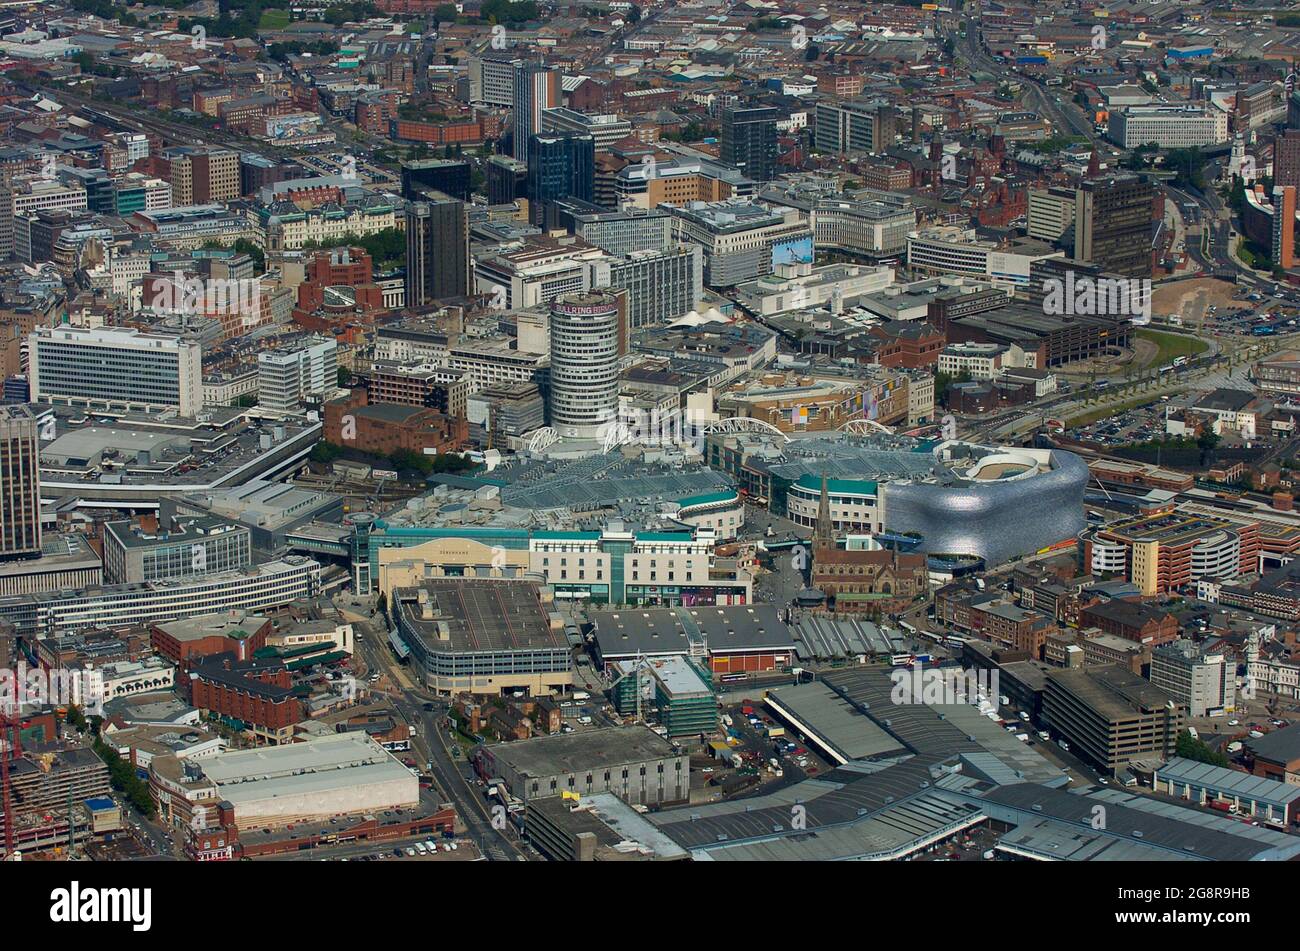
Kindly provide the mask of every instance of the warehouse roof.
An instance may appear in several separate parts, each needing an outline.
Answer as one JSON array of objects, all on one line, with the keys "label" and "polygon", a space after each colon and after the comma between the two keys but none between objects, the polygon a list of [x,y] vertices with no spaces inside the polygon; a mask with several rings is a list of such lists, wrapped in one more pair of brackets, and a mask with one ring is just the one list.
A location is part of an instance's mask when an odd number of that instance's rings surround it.
[{"label": "warehouse roof", "polygon": [[1263,737],[1248,739],[1245,744],[1255,755],[1273,762],[1289,763],[1300,758],[1300,723],[1268,733]]},{"label": "warehouse roof", "polygon": [[873,757],[883,754],[905,752],[904,745],[823,682],[782,687],[768,692],[767,702],[793,725],[797,722],[805,735],[814,735],[836,755],[839,762]]},{"label": "warehouse roof", "polygon": [[[1239,861],[1257,859],[1286,859],[1300,852],[1300,839],[1220,817],[1210,812],[1114,790],[1085,795],[1029,784],[995,787],[980,796],[990,806],[1003,806],[1015,813],[1016,828],[1004,835],[999,845],[1058,860],[1192,860]],[[1095,808],[1100,804],[1105,810],[1105,828],[1094,829]]]},{"label": "warehouse roof", "polygon": [[1203,788],[1257,802],[1285,805],[1300,799],[1300,787],[1236,770],[1179,757],[1175,757],[1158,770],[1158,775],[1161,780]]},{"label": "warehouse roof", "polygon": [[658,655],[672,653],[687,653],[693,644],[710,652],[731,652],[753,650],[794,650],[793,635],[773,605],[744,605],[723,607],[708,606],[670,609],[635,609],[598,613],[593,616],[594,636],[601,655],[606,658],[639,654]]}]

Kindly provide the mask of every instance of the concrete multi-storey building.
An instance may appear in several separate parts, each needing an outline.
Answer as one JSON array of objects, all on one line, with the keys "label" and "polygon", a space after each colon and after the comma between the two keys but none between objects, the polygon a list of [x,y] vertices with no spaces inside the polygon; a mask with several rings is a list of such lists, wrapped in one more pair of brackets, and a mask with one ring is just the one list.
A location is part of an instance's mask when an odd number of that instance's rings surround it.
[{"label": "concrete multi-storey building", "polygon": [[1068,241],[1073,244],[1072,230],[1075,222],[1076,191],[1070,188],[1056,187],[1030,188],[1028,192],[1026,225],[1028,237],[1048,242]]},{"label": "concrete multi-storey building", "polygon": [[78,182],[64,182],[55,177],[29,175],[10,178],[0,178],[0,261],[9,259],[14,254],[14,241],[15,219],[21,215],[38,211],[75,211],[88,209],[88,198],[86,188]]},{"label": "concrete multi-storey building", "polygon": [[544,110],[541,114],[541,127],[539,131],[544,133],[567,132],[589,133],[592,137],[597,151],[606,150],[614,143],[632,135],[632,125],[630,121],[613,114],[595,115],[576,111],[565,107],[558,106]]},{"label": "concrete multi-storey building", "polygon": [[636,330],[649,325],[667,322],[691,311],[704,296],[703,250],[697,245],[676,245],[666,250],[634,251],[625,256],[597,259],[590,263],[589,287],[626,291],[627,303],[626,325],[628,330]]},{"label": "concrete multi-storey building", "polygon": [[422,307],[433,301],[466,295],[469,291],[470,279],[469,231],[465,203],[437,192],[425,192],[420,201],[408,203],[405,213],[407,250],[405,303],[408,308]]},{"label": "concrete multi-storey building", "polygon": [[582,796],[609,791],[630,804],[658,805],[687,801],[690,792],[689,756],[643,725],[628,727],[613,727],[481,747],[475,762],[481,776],[503,779],[511,794],[525,802],[568,794]]},{"label": "concrete multi-storey building", "polygon": [[1095,574],[1120,575],[1133,582],[1145,596],[1168,593],[1201,580],[1228,579],[1255,571],[1260,550],[1259,523],[1240,524],[1197,514],[1166,511],[1136,516],[1087,533],[1083,538],[1084,564]]},{"label": "concrete multi-storey building", "polygon": [[332,338],[315,337],[301,343],[258,354],[258,405],[272,411],[293,413],[299,411],[304,401],[322,397],[338,386],[338,342]]},{"label": "concrete multi-storey building", "polygon": [[201,345],[179,337],[145,333],[130,328],[110,327],[87,329],[66,327],[40,328],[29,336],[29,383],[32,400],[72,406],[119,408],[149,412],[172,408],[182,416],[193,417],[203,408]]},{"label": "concrete multi-storey building", "polygon": [[95,626],[113,628],[195,616],[234,608],[267,608],[314,596],[319,590],[320,566],[316,561],[290,555],[283,560],[223,573],[197,575],[179,582],[156,582],[111,586],[75,593],[59,592],[0,599],[0,619],[9,621],[22,633],[42,634],[62,630],[75,630]]},{"label": "concrete multi-storey building", "polygon": [[1183,730],[1187,716],[1187,707],[1158,687],[1119,665],[1048,671],[1043,703],[1043,717],[1050,730],[1069,743],[1071,752],[1113,775],[1124,770],[1131,762],[1146,758],[1165,759],[1173,755],[1178,735]]},{"label": "concrete multi-storey building", "polygon": [[1153,143],[1162,149],[1194,148],[1213,145],[1226,141],[1228,137],[1228,114],[1212,103],[1177,105],[1156,104],[1130,107],[1110,113],[1108,135],[1112,141],[1126,150]]},{"label": "concrete multi-storey building", "polygon": [[907,243],[907,259],[910,267],[918,271],[942,274],[955,274],[987,279],[999,286],[1012,288],[1029,286],[1033,263],[1046,258],[1062,256],[1062,252],[1034,239],[1024,239],[1003,243],[978,238],[973,229],[965,229],[954,226],[940,226],[910,232]]},{"label": "concrete multi-storey building", "polygon": [[665,210],[629,208],[611,210],[595,205],[571,200],[555,202],[559,221],[585,242],[610,254],[627,255],[637,251],[664,251],[672,245],[672,218]]},{"label": "concrete multi-storey building", "polygon": [[470,57],[468,65],[469,97],[470,102],[482,102],[491,106],[508,107],[513,106],[514,72],[519,59],[515,54],[489,51],[477,56]]},{"label": "concrete multi-storey building", "polygon": [[177,146],[160,152],[160,157],[166,164],[174,201],[177,206],[184,206],[234,200],[241,196],[241,169],[239,152],[230,149],[201,146]]},{"label": "concrete multi-storey building", "polygon": [[1126,174],[1084,181],[1078,190],[1076,200],[1074,258],[1091,263],[1105,272],[1132,278],[1150,278],[1152,271],[1152,243],[1154,208],[1158,193],[1152,183],[1135,175]]},{"label": "concrete multi-storey building", "polygon": [[674,216],[674,237],[679,241],[700,245],[704,251],[704,280],[711,287],[726,287],[757,279],[772,272],[776,263],[782,260],[810,262],[813,254],[812,230],[798,210],[791,208],[772,209],[742,199],[710,203],[694,202],[682,207],[668,206],[667,210]]},{"label": "concrete multi-storey building", "polygon": [[811,209],[810,220],[813,229],[815,245],[818,250],[833,251],[859,255],[874,260],[901,258],[906,251],[908,234],[916,228],[916,211],[911,205],[874,200],[860,200],[844,198],[824,198],[816,201]]},{"label": "concrete multi-storey building", "polygon": [[550,388],[549,399],[550,423],[561,435],[596,439],[616,417],[618,408],[618,363],[625,336],[621,326],[622,316],[618,300],[607,291],[562,296],[551,305],[550,348]]},{"label": "concrete multi-storey building", "polygon": [[103,538],[105,575],[109,585],[177,579],[244,568],[252,563],[251,534],[248,528],[215,517],[177,519],[167,527],[133,521],[108,522],[104,525]]}]

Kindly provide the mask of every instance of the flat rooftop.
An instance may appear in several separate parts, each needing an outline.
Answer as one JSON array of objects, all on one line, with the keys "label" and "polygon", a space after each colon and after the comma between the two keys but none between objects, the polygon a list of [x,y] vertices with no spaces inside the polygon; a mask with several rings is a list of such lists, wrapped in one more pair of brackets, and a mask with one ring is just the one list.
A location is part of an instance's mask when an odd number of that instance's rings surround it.
[{"label": "flat rooftop", "polygon": [[424,580],[419,586],[393,589],[393,602],[401,615],[403,636],[409,633],[421,638],[430,651],[448,650],[467,653],[559,649],[568,649],[568,643],[562,629],[552,630],[549,614],[541,599],[539,585],[533,582],[448,578]]},{"label": "flat rooftop", "polygon": [[496,761],[507,764],[522,777],[537,778],[600,769],[673,757],[677,754],[672,744],[645,726],[615,726],[595,730],[538,737],[526,740],[487,746],[484,751]]},{"label": "flat rooftop", "polygon": [[1131,719],[1143,715],[1151,715],[1165,708],[1173,700],[1165,691],[1120,665],[1103,665],[1071,670],[1054,670],[1048,673],[1049,688],[1055,682],[1093,710],[1112,721]]},{"label": "flat rooftop", "polygon": [[268,619],[264,616],[239,609],[232,609],[221,613],[205,615],[155,624],[160,631],[181,642],[195,641],[210,637],[222,637],[241,640],[252,636]]}]

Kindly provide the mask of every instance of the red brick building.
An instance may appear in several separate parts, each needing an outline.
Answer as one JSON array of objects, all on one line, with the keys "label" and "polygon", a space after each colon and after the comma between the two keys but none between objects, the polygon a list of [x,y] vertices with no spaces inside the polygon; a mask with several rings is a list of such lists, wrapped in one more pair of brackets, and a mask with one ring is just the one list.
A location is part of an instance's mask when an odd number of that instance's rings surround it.
[{"label": "red brick building", "polygon": [[1179,628],[1177,619],[1175,615],[1143,603],[1116,599],[1097,603],[1083,608],[1080,613],[1079,622],[1081,627],[1096,627],[1107,633],[1154,647],[1177,639]]},{"label": "red brick building", "polygon": [[255,741],[263,745],[278,745],[291,740],[294,725],[305,719],[302,703],[293,692],[291,675],[282,661],[253,660],[240,661],[232,654],[219,654],[193,667],[190,672],[190,703],[201,710],[242,722]]},{"label": "red brick building", "polygon": [[453,144],[472,145],[481,144],[485,139],[482,123],[476,120],[429,123],[395,118],[391,120],[389,127],[389,137],[395,140],[421,142],[436,146],[444,146]]},{"label": "red brick building", "polygon": [[926,555],[883,550],[871,551],[820,547],[815,551],[810,583],[826,595],[829,608],[837,612],[895,612],[903,610],[917,597],[927,594],[929,589]]},{"label": "red brick building", "polygon": [[912,369],[935,367],[940,353],[946,345],[946,334],[927,323],[915,321],[892,321],[871,327],[869,335],[880,341],[876,350],[877,363],[887,367]]},{"label": "red brick building", "polygon": [[272,619],[258,615],[245,615],[239,618],[226,619],[216,614],[202,617],[153,624],[150,629],[150,640],[153,651],[172,661],[183,671],[211,656],[228,652],[240,660],[252,658],[257,650],[265,646],[266,639],[274,628]]},{"label": "red brick building", "polygon": [[467,420],[463,417],[454,417],[429,408],[387,404],[366,405],[363,391],[357,390],[351,399],[333,401],[325,404],[325,440],[336,445],[344,445],[365,453],[388,456],[401,450],[423,455],[461,451],[468,441]]}]

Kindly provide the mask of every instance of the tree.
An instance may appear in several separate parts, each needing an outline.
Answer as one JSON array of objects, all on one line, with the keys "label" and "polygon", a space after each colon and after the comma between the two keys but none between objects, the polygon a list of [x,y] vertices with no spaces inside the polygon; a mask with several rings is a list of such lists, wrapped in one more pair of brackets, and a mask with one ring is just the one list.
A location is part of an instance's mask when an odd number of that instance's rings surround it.
[{"label": "tree", "polygon": [[1192,736],[1189,731],[1184,730],[1180,732],[1177,738],[1175,750],[1175,755],[1187,759],[1227,768],[1230,764],[1228,758],[1223,754],[1213,750],[1202,741]]},{"label": "tree", "polygon": [[80,732],[85,733],[88,727],[86,719],[80,708],[75,705],[69,705],[65,719],[66,721]]}]

